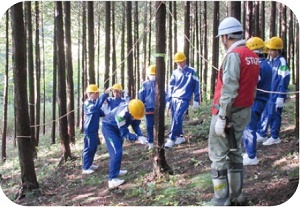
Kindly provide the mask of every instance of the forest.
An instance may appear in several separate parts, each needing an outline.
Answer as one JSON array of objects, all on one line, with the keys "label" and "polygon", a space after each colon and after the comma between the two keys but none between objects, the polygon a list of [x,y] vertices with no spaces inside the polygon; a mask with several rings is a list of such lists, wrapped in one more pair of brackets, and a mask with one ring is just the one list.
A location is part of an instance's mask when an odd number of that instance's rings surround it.
[{"label": "forest", "polygon": [[[218,69],[227,53],[217,37],[219,23],[226,17],[233,16],[243,24],[245,40],[255,36],[260,37],[265,41],[275,36],[281,37],[284,44],[284,54],[289,66],[291,77],[287,101],[283,112],[284,116],[281,131],[283,143],[270,148],[258,145],[261,161],[258,166],[244,166],[246,206],[277,205],[287,202],[297,190],[299,178],[299,22],[292,9],[282,3],[274,1],[67,1],[27,1],[14,4],[5,12],[0,20],[0,81],[4,84],[0,85],[1,144],[1,162],[0,177],[2,193],[13,203],[21,205],[48,206],[69,206],[130,205],[135,206],[202,205],[212,197],[213,191],[210,176],[210,162],[208,158],[207,143],[211,115],[210,111]],[[126,142],[124,148],[123,163],[131,173],[125,177],[127,182],[117,190],[107,190],[108,153],[100,129],[99,134],[100,141],[95,159],[100,168],[94,175],[81,175],[81,155],[83,147],[83,117],[82,104],[86,97],[85,90],[89,84],[97,84],[102,92],[116,83],[120,83],[131,98],[136,98],[142,83],[147,79],[146,68],[155,63],[159,77],[156,85],[159,90],[156,98],[160,98],[163,91],[167,89],[171,73],[177,66],[174,62],[174,54],[181,50],[187,57],[188,64],[194,67],[199,77],[201,102],[198,109],[189,108],[183,124],[187,143],[168,150],[158,147],[163,143],[170,126],[171,117],[157,100],[156,105],[159,110],[155,115],[155,146],[153,151],[149,151],[143,146]],[[140,125],[145,134],[145,121]]]}]

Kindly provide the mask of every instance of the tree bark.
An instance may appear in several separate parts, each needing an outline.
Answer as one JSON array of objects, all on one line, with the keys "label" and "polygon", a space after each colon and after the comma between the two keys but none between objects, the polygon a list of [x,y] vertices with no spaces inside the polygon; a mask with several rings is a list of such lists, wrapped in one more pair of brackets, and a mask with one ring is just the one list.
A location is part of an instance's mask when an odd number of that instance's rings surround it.
[{"label": "tree bark", "polygon": [[66,98],[66,86],[65,67],[64,38],[63,25],[62,2],[55,2],[56,20],[57,22],[55,32],[56,30],[57,38],[56,37],[57,50],[58,80],[58,97],[59,103],[58,101],[59,115],[59,133],[60,137],[62,154],[62,158],[59,164],[64,163],[68,158],[72,158],[71,155],[71,150],[69,145],[68,124],[67,118],[66,113],[67,115]]},{"label": "tree bark", "polygon": [[153,154],[153,177],[161,177],[161,174],[167,172],[170,174],[173,174],[173,171],[167,163],[165,156],[164,141],[164,126],[165,118],[164,114],[165,110],[165,85],[164,87],[165,79],[165,64],[166,42],[166,5],[158,0],[156,3],[157,12],[156,15],[156,73],[156,95],[155,122],[154,145],[157,147]]},{"label": "tree bark", "polygon": [[24,192],[39,188],[35,171],[34,160],[33,162],[34,156],[34,144],[31,138],[30,123],[28,109],[27,87],[26,54],[26,40],[23,17],[23,8],[22,3],[18,3],[11,7],[12,27],[13,58],[14,62],[13,63],[14,91],[14,98],[16,113],[16,134],[18,145],[18,149],[19,159],[21,171],[21,187],[17,194],[17,199],[21,199],[25,196]]}]

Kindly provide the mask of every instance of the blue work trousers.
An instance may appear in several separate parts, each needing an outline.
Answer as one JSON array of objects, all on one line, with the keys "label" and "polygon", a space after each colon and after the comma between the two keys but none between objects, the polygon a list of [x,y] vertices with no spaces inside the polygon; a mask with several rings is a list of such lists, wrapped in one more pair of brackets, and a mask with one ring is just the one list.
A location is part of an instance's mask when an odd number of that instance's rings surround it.
[{"label": "blue work trousers", "polygon": [[179,136],[183,134],[183,116],[189,106],[189,100],[174,98],[172,98],[171,103],[172,122],[171,125],[171,132],[168,138],[174,141],[175,141],[176,137],[181,137]]},{"label": "blue work trousers", "polygon": [[120,134],[119,130],[107,124],[103,123],[102,124],[102,131],[106,144],[109,155],[109,160],[110,158],[109,165],[109,180],[111,180],[118,177],[121,167],[122,155],[122,151],[123,139]]},{"label": "blue work trousers", "polygon": [[252,159],[256,157],[256,155],[257,149],[256,151],[257,145],[257,138],[256,131],[257,133],[258,124],[261,118],[263,112],[266,106],[266,101],[262,100],[256,99],[251,109],[251,120],[249,124],[246,128],[243,133],[243,143],[245,151],[248,155],[248,157]]},{"label": "blue work trousers", "polygon": [[98,133],[92,133],[94,134],[89,134],[84,136],[84,147],[82,155],[82,163],[83,161],[82,168],[85,170],[89,169],[93,162],[94,158],[97,148],[99,141],[98,137]]},{"label": "blue work trousers", "polygon": [[282,116],[282,112],[283,108],[276,108],[276,104],[270,101],[269,101],[262,115],[262,117],[258,127],[258,134],[263,137],[266,137],[268,132],[268,128],[270,127],[270,133],[271,137],[275,139],[279,137],[280,128],[281,126]]},{"label": "blue work trousers", "polygon": [[154,114],[146,114],[146,125],[148,140],[149,143],[153,143],[154,131]]}]

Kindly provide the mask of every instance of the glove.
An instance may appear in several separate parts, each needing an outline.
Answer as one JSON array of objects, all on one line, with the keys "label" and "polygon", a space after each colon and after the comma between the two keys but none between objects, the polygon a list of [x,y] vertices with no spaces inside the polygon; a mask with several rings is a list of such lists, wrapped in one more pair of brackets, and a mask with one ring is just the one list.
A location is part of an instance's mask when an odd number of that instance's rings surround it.
[{"label": "glove", "polygon": [[136,141],[137,140],[137,136],[135,134],[129,133],[128,133],[125,138],[131,141]]},{"label": "glove", "polygon": [[225,133],[224,131],[226,123],[226,120],[224,120],[219,117],[218,117],[215,127],[215,133],[220,136],[225,137]]},{"label": "glove", "polygon": [[140,136],[139,135],[138,140],[141,144],[148,144],[148,141],[146,137],[144,136]]},{"label": "glove", "polygon": [[276,101],[276,108],[282,108],[284,105],[284,98],[277,98]]},{"label": "glove", "polygon": [[199,107],[199,102],[194,101],[193,103],[193,107],[194,109]]}]

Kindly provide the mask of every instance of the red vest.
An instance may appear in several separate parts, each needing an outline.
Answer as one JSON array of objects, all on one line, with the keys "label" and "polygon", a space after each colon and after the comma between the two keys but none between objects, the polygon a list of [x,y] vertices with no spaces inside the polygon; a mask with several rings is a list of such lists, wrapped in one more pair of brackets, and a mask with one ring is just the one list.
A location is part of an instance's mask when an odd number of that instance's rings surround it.
[{"label": "red vest", "polygon": [[[256,86],[257,86],[260,67],[259,64],[259,59],[257,55],[245,46],[241,46],[243,47],[238,47],[234,48],[231,52],[238,53],[241,62],[240,65],[240,73],[239,88],[237,92],[238,94],[233,102],[232,106],[237,107],[251,107],[254,101]],[[218,114],[219,102],[221,95],[221,90],[223,85],[222,78],[222,65],[219,71],[217,79],[217,83],[215,87],[214,97],[212,109],[212,114]]]}]

